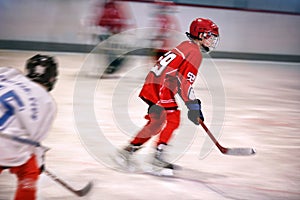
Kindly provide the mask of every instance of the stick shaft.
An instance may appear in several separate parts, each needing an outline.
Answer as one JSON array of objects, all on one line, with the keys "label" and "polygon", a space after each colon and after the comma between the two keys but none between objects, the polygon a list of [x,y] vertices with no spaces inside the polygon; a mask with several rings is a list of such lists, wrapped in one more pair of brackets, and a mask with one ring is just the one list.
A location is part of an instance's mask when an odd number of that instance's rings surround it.
[{"label": "stick shaft", "polygon": [[65,188],[74,194],[81,197],[86,195],[87,194],[88,194],[91,189],[93,185],[92,182],[89,182],[84,188],[77,190],[72,187],[64,181],[57,176],[48,170],[46,168],[44,172],[48,176],[54,181],[58,183]]},{"label": "stick shaft", "polygon": [[24,138],[22,138],[15,136],[2,133],[0,133],[0,137],[12,140],[20,143],[27,144],[32,146],[44,148],[47,152],[50,148],[48,147],[42,146],[39,142]]},{"label": "stick shaft", "polygon": [[[48,176],[53,180],[61,185],[65,188],[67,189],[78,196],[83,196],[87,194],[88,193],[92,186],[92,184],[90,183],[84,188],[80,190],[76,190],[69,185],[64,181],[58,177],[48,170],[46,169],[44,169],[44,173]],[[27,144],[32,146],[44,148],[45,150],[49,150],[49,148],[47,147],[42,146],[40,143],[29,139],[21,138],[19,137],[6,134],[0,133],[0,137],[12,140],[23,144]]]},{"label": "stick shaft", "polygon": [[70,186],[66,183],[51,172],[49,170],[45,169],[44,173],[48,176],[53,180],[61,185],[67,189],[72,192],[75,192],[75,190]]},{"label": "stick shaft", "polygon": [[227,152],[227,148],[226,148],[221,145],[220,144],[210,131],[201,119],[199,119],[199,122],[200,124],[206,132],[210,138],[222,153],[226,153]]}]

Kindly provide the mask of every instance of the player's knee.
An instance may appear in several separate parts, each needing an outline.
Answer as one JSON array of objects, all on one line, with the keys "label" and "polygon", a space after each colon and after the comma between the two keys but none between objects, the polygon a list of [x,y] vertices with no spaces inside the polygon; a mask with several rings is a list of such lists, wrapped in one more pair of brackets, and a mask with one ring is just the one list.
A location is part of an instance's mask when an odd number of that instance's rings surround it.
[{"label": "player's knee", "polygon": [[19,179],[18,185],[18,189],[24,191],[36,191],[37,187],[37,179],[33,178],[25,178],[20,180]]},{"label": "player's knee", "polygon": [[163,126],[165,122],[165,118],[159,118],[159,115],[157,118],[157,114],[151,114],[150,117],[149,121],[147,125],[150,131],[155,135],[155,133],[159,132]]},{"label": "player's knee", "polygon": [[174,130],[178,128],[180,124],[180,111],[178,110],[171,112],[167,114],[167,124],[169,127],[170,128]]},{"label": "player's knee", "polygon": [[177,121],[171,120],[167,122],[164,129],[169,131],[172,132],[178,128],[180,124],[179,121]]},{"label": "player's knee", "polygon": [[158,134],[161,130],[163,126],[163,124],[152,124],[152,125],[149,129],[149,135],[154,136]]},{"label": "player's knee", "polygon": [[18,185],[16,193],[14,200],[29,200],[36,199],[37,185],[37,179],[33,178],[23,178],[25,179],[21,179],[18,181]]},{"label": "player's knee", "polygon": [[176,129],[179,127],[180,123],[179,121],[168,121],[167,125],[169,129],[175,130]]}]

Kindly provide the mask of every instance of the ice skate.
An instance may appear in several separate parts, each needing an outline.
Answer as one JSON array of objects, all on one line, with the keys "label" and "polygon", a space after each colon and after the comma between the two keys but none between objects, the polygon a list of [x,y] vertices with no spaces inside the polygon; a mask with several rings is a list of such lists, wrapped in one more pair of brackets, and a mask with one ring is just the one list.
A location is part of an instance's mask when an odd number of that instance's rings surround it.
[{"label": "ice skate", "polygon": [[153,165],[158,167],[170,169],[174,169],[174,168],[173,164],[168,162],[163,159],[163,152],[166,145],[162,144],[160,144],[156,149],[155,155],[153,161]]},{"label": "ice skate", "polygon": [[137,165],[133,160],[133,156],[134,152],[140,149],[142,147],[138,146],[136,146],[129,144],[131,145],[129,145],[123,149],[117,151],[117,154],[114,160],[118,165],[119,166],[123,169],[127,171],[133,172],[136,171]]},{"label": "ice skate", "polygon": [[164,149],[166,145],[162,144],[160,144],[156,149],[155,155],[152,164],[152,169],[151,173],[155,175],[162,176],[173,176],[174,174],[175,166],[171,163],[168,162],[163,159],[163,149]]}]

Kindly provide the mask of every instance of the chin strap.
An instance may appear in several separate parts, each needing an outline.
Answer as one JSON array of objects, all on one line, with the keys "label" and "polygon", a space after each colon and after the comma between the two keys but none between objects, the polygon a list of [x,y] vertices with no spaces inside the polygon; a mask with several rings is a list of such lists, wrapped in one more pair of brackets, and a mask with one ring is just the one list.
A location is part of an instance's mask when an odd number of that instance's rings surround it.
[{"label": "chin strap", "polygon": [[207,53],[211,52],[209,51],[211,50],[207,47],[203,45],[201,45],[201,49],[202,49]]}]

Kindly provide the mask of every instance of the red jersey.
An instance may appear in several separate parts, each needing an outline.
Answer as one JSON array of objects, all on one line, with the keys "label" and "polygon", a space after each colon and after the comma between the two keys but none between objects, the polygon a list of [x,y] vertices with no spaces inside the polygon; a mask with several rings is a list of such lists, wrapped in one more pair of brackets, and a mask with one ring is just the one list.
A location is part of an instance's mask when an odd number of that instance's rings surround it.
[{"label": "red jersey", "polygon": [[161,106],[168,109],[177,108],[177,104],[174,96],[178,93],[185,103],[186,102],[196,99],[192,85],[194,82],[198,72],[198,70],[202,61],[202,55],[200,49],[198,45],[190,41],[184,41],[175,48],[168,52],[158,60],[158,61],[148,74],[146,78],[142,89],[139,95],[144,101],[153,103]]},{"label": "red jersey", "polygon": [[104,8],[103,13],[100,18],[98,24],[100,26],[106,27],[113,33],[118,33],[120,32],[128,26],[128,20],[126,15],[124,12],[122,5],[119,5],[119,7],[116,3],[112,2],[108,2],[110,3],[105,4]]}]

